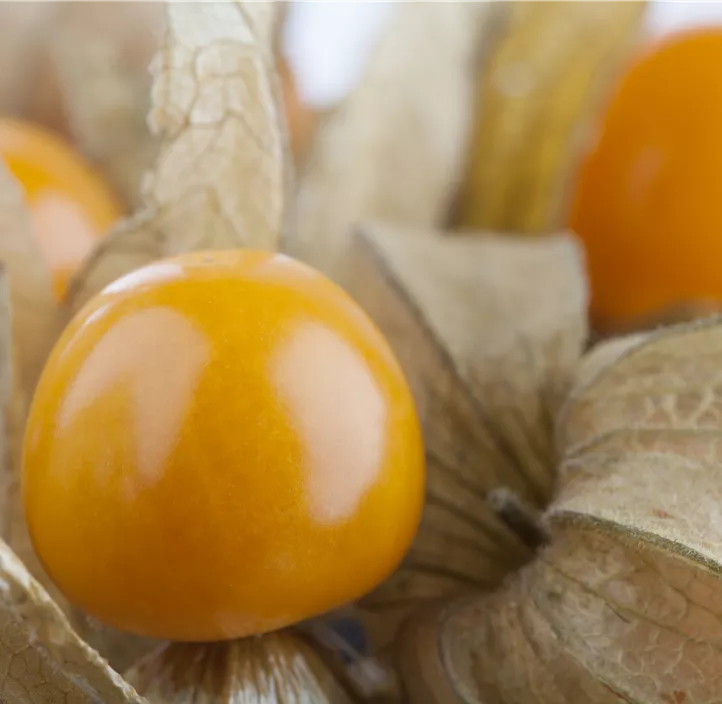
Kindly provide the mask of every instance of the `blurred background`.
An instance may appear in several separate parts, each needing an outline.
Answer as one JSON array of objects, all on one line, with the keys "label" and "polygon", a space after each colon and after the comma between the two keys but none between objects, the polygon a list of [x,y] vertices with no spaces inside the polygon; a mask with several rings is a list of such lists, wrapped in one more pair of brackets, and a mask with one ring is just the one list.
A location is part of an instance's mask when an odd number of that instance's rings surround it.
[{"label": "blurred background", "polygon": [[[476,107],[477,120],[465,180],[461,183],[450,222],[452,229],[539,233],[567,227],[574,230],[585,244],[590,278],[592,323],[599,333],[617,333],[717,312],[722,300],[722,220],[717,205],[722,199],[722,80],[717,78],[717,67],[722,65],[722,2],[655,2],[644,3],[593,3],[582,10],[579,3],[516,3],[486,37]],[[300,2],[290,3],[281,44],[300,102],[317,115],[334,109],[355,89],[378,42],[393,21],[394,3],[344,3]]]},{"label": "blurred background", "polygon": [[[289,251],[333,276],[350,234],[357,222],[375,220],[464,234],[499,232],[518,237],[572,230],[585,250],[590,290],[590,320],[597,333],[607,335],[722,311],[722,13],[722,2],[295,2],[285,3],[273,48],[295,177]],[[160,139],[148,129],[152,78],[147,68],[157,52],[166,10],[161,3],[89,2],[80,3],[6,2],[0,6],[0,156],[24,188],[42,251],[53,272],[56,296],[61,300],[70,278],[115,221],[144,205],[143,176],[154,166]]]},{"label": "blurred background", "polygon": [[[390,19],[393,2],[330,2],[299,1],[290,3],[283,38],[283,52],[295,75],[299,93],[304,102],[318,109],[328,108],[344,97],[358,79],[376,40]],[[722,24],[722,2],[701,2],[693,0],[657,0],[649,3],[644,21],[649,38],[655,38],[684,29]]]}]

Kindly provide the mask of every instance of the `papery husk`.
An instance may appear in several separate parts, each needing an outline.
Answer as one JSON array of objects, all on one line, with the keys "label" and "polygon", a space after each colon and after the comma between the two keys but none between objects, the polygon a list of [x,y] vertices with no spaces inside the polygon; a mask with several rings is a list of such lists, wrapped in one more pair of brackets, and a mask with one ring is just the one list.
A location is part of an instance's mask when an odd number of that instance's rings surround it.
[{"label": "papery husk", "polygon": [[12,334],[12,323],[9,286],[6,272],[0,267],[0,435],[3,445],[0,455],[0,536],[6,538],[11,534],[13,524],[12,499],[15,491],[13,467],[14,461],[12,445],[12,432],[18,429],[13,428],[16,398],[16,390],[13,385],[14,369],[15,365]]},{"label": "papery husk", "polygon": [[53,296],[50,271],[45,264],[32,231],[32,225],[20,186],[0,162],[0,258],[7,273],[13,312],[13,338],[18,350],[18,377],[25,387],[34,387],[48,353],[60,329],[56,317],[56,304]]},{"label": "papery husk", "polygon": [[389,339],[409,380],[423,427],[426,448],[428,484],[426,505],[419,535],[404,564],[386,584],[362,602],[372,640],[379,646],[387,643],[411,608],[428,599],[493,587],[532,557],[533,547],[509,523],[508,514],[493,504],[495,492],[506,488],[518,501],[509,510],[519,512],[525,504],[541,510],[552,496],[555,474],[552,419],[566,391],[586,335],[584,315],[586,288],[580,262],[580,249],[571,237],[562,235],[545,241],[515,241],[504,237],[452,238],[434,232],[402,230],[377,225],[361,228],[352,247],[353,272],[349,281],[350,289]]},{"label": "papery husk", "polygon": [[0,63],[9,68],[0,75],[0,110],[5,114],[37,122],[68,140],[97,168],[130,209],[140,204],[141,175],[151,166],[158,145],[145,124],[150,102],[150,80],[148,65],[158,46],[165,13],[163,2],[92,2],[79,3],[37,2],[6,2],[0,8]]},{"label": "papery husk", "polygon": [[281,126],[278,78],[275,71],[272,44],[277,3],[168,3],[168,21],[160,52],[154,61],[150,128],[161,138],[156,164],[144,181],[143,206],[129,219],[120,223],[93,254],[85,268],[78,273],[68,294],[69,308],[73,312],[108,283],[141,266],[161,258],[192,250],[234,248],[244,246],[275,250],[281,243],[289,182],[286,138]]},{"label": "papery husk", "polygon": [[573,182],[581,160],[595,139],[601,109],[640,35],[646,2],[513,2],[505,4],[506,14],[493,50],[488,54],[479,77],[474,133],[465,180],[457,206],[455,225],[460,229],[501,231],[515,233],[551,233],[565,226]]},{"label": "papery husk", "polygon": [[159,46],[164,26],[165,6],[158,2],[114,2],[55,3],[51,29],[44,33],[41,52],[26,116],[51,128],[65,136],[101,173],[130,210],[141,205],[141,184],[143,176],[153,164],[158,146],[157,139],[149,130],[146,118],[151,105],[151,78],[148,67]]},{"label": "papery husk", "polygon": [[84,704],[145,704],[145,700],[92,649],[77,636],[56,603],[31,576],[20,561],[4,542],[0,541],[0,660],[0,699],[6,704],[59,704],[63,703]]},{"label": "papery husk", "polygon": [[3,472],[2,537],[16,552],[35,576],[51,588],[31,546],[24,518],[20,493],[20,473],[23,433],[30,398],[47,356],[60,330],[51,284],[50,273],[45,266],[33,236],[30,219],[19,186],[0,162],[0,261],[2,265],[2,309],[5,314],[1,320],[2,330],[3,362],[11,366],[2,366],[2,390],[9,389],[9,395],[1,400],[5,410],[4,429],[7,433],[4,449],[5,463]]},{"label": "papery husk", "polygon": [[[425,426],[429,465],[427,509],[420,532],[404,567],[359,607],[369,609],[367,624],[372,634],[388,630],[391,617],[407,615],[410,601],[417,607],[397,632],[400,672],[410,701],[427,703],[546,704],[630,702],[698,704],[721,700],[722,523],[718,520],[722,491],[718,446],[722,431],[722,317],[598,344],[581,359],[586,303],[578,248],[569,236],[533,240],[487,237],[465,240],[387,230],[367,230],[359,236],[356,253],[366,305],[392,341],[410,378]],[[511,515],[525,515],[519,506],[531,506],[546,537],[543,547],[523,552],[524,534],[489,508],[489,494],[497,486],[509,491]]]},{"label": "papery husk", "polygon": [[0,29],[2,33],[2,40],[0,44],[0,64],[6,68],[0,72],[0,111],[4,114],[18,116],[26,114],[34,98],[34,88],[42,60],[44,42],[52,26],[58,4],[53,2],[7,2],[0,4]]},{"label": "papery husk", "polygon": [[[717,448],[720,426],[718,377],[722,355],[722,319],[653,333],[595,374],[583,374],[559,419],[558,442],[563,454],[559,492],[548,513],[553,541],[540,557],[496,595],[449,607],[436,626],[447,676],[459,691],[469,689],[483,702],[493,694],[505,702],[576,701],[711,702],[722,698],[719,615],[722,611],[720,531],[718,518],[721,487]],[[502,661],[501,654],[516,646],[517,662]],[[485,639],[492,630],[496,634],[494,647]]]},{"label": "papery husk", "polygon": [[477,59],[482,44],[491,31],[498,4],[483,3],[398,3],[357,87],[341,105],[320,121],[299,177],[292,234],[286,249],[339,281],[344,279],[346,247],[353,227],[361,221],[378,220],[422,227],[435,227],[445,222],[462,172],[474,100]]},{"label": "papery husk", "polygon": [[351,704],[352,700],[328,669],[317,653],[304,639],[289,630],[235,641],[205,644],[167,644],[152,652],[125,674],[126,678],[152,704],[263,704],[274,702],[281,704]]}]

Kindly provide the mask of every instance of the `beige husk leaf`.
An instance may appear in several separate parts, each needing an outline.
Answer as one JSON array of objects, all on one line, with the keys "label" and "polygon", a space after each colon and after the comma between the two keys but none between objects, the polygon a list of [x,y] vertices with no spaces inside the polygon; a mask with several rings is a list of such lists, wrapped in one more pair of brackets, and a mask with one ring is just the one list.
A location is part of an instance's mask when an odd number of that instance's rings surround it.
[{"label": "beige husk leaf", "polygon": [[438,598],[421,606],[400,633],[400,669],[411,701],[427,703],[546,704],[596,703],[699,704],[722,701],[722,548],[720,444],[722,429],[722,317],[605,342],[580,359],[586,303],[577,246],[571,237],[508,240],[488,235],[469,241],[416,232],[404,233],[377,227],[366,229],[357,237],[355,259],[360,262],[358,294],[392,341],[411,380],[425,427],[429,461],[428,503],[419,536],[403,568],[365,603],[370,634],[384,633],[389,618],[405,611],[422,596]]},{"label": "beige husk leaf", "polygon": [[363,220],[378,219],[388,222],[431,227],[443,224],[454,195],[464,159],[473,106],[478,52],[499,6],[489,3],[398,3],[359,83],[346,100],[319,125],[299,179],[293,225],[288,251],[335,278],[342,280],[346,247],[352,227]]},{"label": "beige husk leaf", "polygon": [[0,161],[0,260],[8,275],[13,312],[13,339],[18,351],[18,374],[24,386],[32,389],[40,373],[49,349],[60,329],[57,321],[49,271],[44,263],[31,229],[31,222],[20,187]]},{"label": "beige husk leaf", "polygon": [[55,3],[47,2],[0,2],[0,26],[2,33],[0,44],[0,65],[7,68],[0,72],[0,110],[3,114],[18,115],[25,114],[33,99],[34,81],[42,55],[45,32],[52,24]]},{"label": "beige husk leaf", "polygon": [[126,673],[126,677],[147,699],[150,704],[242,704],[351,704],[351,698],[330,673],[316,651],[300,637],[289,631],[283,631],[245,640],[197,645],[179,644],[168,644],[151,653]]},{"label": "beige husk leaf", "polygon": [[370,312],[394,347],[412,388],[423,427],[427,453],[428,490],[424,516],[418,538],[404,564],[391,579],[364,602],[371,639],[378,645],[385,645],[408,610],[423,599],[493,587],[507,574],[530,559],[533,547],[519,535],[491,502],[505,497],[498,490],[510,490],[522,506],[540,511],[551,498],[554,482],[552,419],[579,358],[586,331],[583,310],[586,294],[576,242],[565,236],[530,242],[490,236],[482,238],[452,238],[424,231],[402,231],[378,225],[362,228],[351,253],[354,266],[349,285],[356,298]]},{"label": "beige husk leaf", "polygon": [[[2,532],[0,536],[12,547],[35,576],[46,581],[30,544],[22,509],[19,469],[23,431],[29,399],[48,353],[60,329],[51,286],[49,271],[45,268],[31,231],[31,224],[19,186],[0,162],[0,259],[3,271],[3,320],[3,376],[2,391],[9,389],[9,396],[2,399],[4,414],[4,466],[1,486],[3,495]],[[12,375],[6,377],[5,361],[12,364]]]},{"label": "beige husk leaf", "polygon": [[13,379],[15,371],[15,354],[13,348],[13,337],[9,286],[5,269],[0,267],[0,437],[2,444],[0,451],[0,537],[7,538],[11,533],[14,515],[12,509],[13,493],[17,490],[13,485],[14,478],[11,471],[12,463],[12,433],[18,429],[12,427],[14,408],[16,404],[17,392],[13,385]]},{"label": "beige husk leaf", "polygon": [[497,34],[495,45],[478,78],[476,118],[466,178],[458,204],[457,226],[473,230],[486,229],[517,233],[552,232],[565,224],[572,185],[581,157],[594,141],[598,114],[624,64],[636,46],[647,2],[512,2],[506,4],[506,17]]},{"label": "beige husk leaf", "polygon": [[146,117],[150,103],[148,63],[157,50],[165,10],[164,3],[112,1],[106,2],[59,3],[55,2],[11,2],[0,5],[0,65],[11,68],[0,75],[0,106],[3,114],[25,118],[45,126],[65,137],[95,165],[129,208],[140,206],[141,177],[153,163],[158,142],[147,128]]},{"label": "beige husk leaf", "polygon": [[123,274],[159,258],[191,250],[233,248],[241,245],[273,250],[279,245],[284,225],[288,174],[285,136],[281,128],[277,78],[273,64],[272,43],[276,3],[168,3],[167,24],[160,51],[153,64],[151,127],[161,138],[155,168],[145,177],[142,208],[109,235],[74,281],[69,296],[71,310],[75,310],[92,295]]},{"label": "beige husk leaf", "polygon": [[153,163],[158,146],[156,137],[149,132],[146,119],[150,106],[150,75],[147,67],[157,51],[162,32],[165,6],[157,2],[110,2],[56,3],[53,8],[52,29],[46,29],[43,36],[43,50],[36,73],[31,102],[26,111],[30,117],[66,135],[73,143],[99,170],[130,210],[141,205],[141,179]]},{"label": "beige husk leaf", "polygon": [[91,648],[77,636],[56,603],[32,577],[21,562],[4,542],[0,541],[0,700],[5,704],[143,704],[145,700]]}]

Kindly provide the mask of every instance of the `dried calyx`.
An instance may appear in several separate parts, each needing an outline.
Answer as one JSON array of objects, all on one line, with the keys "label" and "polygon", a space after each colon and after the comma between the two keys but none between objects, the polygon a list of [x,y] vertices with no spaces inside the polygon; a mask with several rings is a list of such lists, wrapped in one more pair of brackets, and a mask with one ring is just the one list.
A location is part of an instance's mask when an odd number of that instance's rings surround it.
[{"label": "dried calyx", "polygon": [[[719,318],[610,341],[582,355],[586,298],[578,249],[571,237],[513,241],[492,236],[471,240],[371,227],[358,238],[359,292],[386,331],[408,355],[404,360],[421,404],[429,456],[429,500],[421,532],[406,565],[377,594],[370,606],[369,627],[380,629],[389,614],[414,613],[400,634],[400,671],[412,701],[536,702],[711,701],[720,697],[718,649],[722,556],[715,517],[722,489],[717,448],[722,429],[718,378],[722,359],[722,322]],[[549,538],[533,554],[502,512],[494,510],[508,490],[542,510]],[[421,599],[436,596],[432,606],[413,608]]]},{"label": "dried calyx", "polygon": [[[530,561],[546,536],[539,517],[553,495],[556,471],[552,424],[582,350],[586,329],[583,313],[585,290],[577,246],[567,237],[528,241],[489,236],[482,238],[451,238],[428,232],[404,232],[385,226],[368,227],[356,238],[354,275],[349,282],[352,290],[392,341],[414,391],[426,440],[428,482],[426,510],[417,542],[404,566],[367,601],[369,628],[381,644],[392,638],[399,622],[423,600],[495,588],[509,574]],[[540,285],[546,275],[557,283],[554,287]]]},{"label": "dried calyx", "polygon": [[352,699],[330,672],[316,651],[300,636],[288,631],[238,641],[204,644],[168,644],[147,655],[126,673],[125,677],[150,704],[222,704],[276,702],[283,704],[299,704],[306,701],[350,704]]}]

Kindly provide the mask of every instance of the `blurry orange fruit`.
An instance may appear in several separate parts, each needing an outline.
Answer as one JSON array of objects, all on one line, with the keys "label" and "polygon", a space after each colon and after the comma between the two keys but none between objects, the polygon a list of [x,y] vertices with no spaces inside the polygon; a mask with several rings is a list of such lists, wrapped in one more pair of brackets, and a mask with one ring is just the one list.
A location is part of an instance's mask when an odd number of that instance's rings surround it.
[{"label": "blurry orange fruit", "polygon": [[26,515],[34,545],[50,576],[71,601],[102,621],[132,632],[177,640],[217,640],[264,632],[323,612],[365,594],[393,571],[411,543],[419,521],[424,491],[423,447],[413,401],[402,371],[382,335],[349,296],[319,273],[284,256],[248,251],[191,254],[153,264],[112,283],[80,312],[61,337],[46,366],[35,395],[26,430],[23,482]]},{"label": "blurry orange fruit", "polygon": [[602,325],[614,325],[683,302],[710,300],[722,301],[722,75],[722,28],[711,28],[675,35],[656,45],[639,58],[624,77],[606,112],[597,145],[582,166],[571,214],[571,225],[586,245],[591,286],[591,311],[594,320]]},{"label": "blurry orange fruit", "polygon": [[38,245],[52,273],[54,291],[57,299],[62,300],[70,278],[91,251],[95,243],[122,214],[120,205],[110,190],[93,170],[72,147],[50,132],[26,122],[4,119],[0,123],[0,158],[19,182],[25,193]]}]

